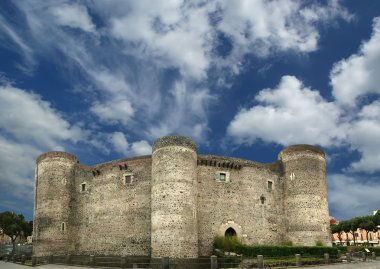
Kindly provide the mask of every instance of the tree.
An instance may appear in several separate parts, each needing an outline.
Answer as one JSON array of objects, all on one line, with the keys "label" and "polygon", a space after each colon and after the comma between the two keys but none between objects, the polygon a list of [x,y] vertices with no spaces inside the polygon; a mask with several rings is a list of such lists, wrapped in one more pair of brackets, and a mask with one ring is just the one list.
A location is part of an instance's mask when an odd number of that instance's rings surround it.
[{"label": "tree", "polygon": [[380,226],[380,208],[373,217],[373,222],[376,224],[374,225]]},{"label": "tree", "polygon": [[354,245],[356,245],[356,239],[355,232],[356,232],[359,227],[360,229],[360,223],[362,222],[362,218],[364,217],[355,217],[349,220],[351,229],[350,233],[351,233],[353,237]]},{"label": "tree", "polygon": [[8,211],[4,211],[6,212],[0,213],[0,226],[2,229],[4,234],[10,237],[13,245],[13,248],[12,253],[16,252],[15,251],[16,240],[18,237],[31,235],[32,230],[31,223],[32,222],[29,222],[25,221],[24,216],[21,214],[17,215],[16,213]]},{"label": "tree", "polygon": [[336,233],[338,238],[340,242],[340,245],[342,245],[342,235],[343,231],[342,224],[340,223],[336,224],[333,224],[330,226],[332,234],[335,234]]},{"label": "tree", "polygon": [[367,243],[369,243],[369,233],[372,231],[376,232],[377,226],[374,221],[374,216],[370,215],[370,216],[363,217],[362,220],[359,225],[360,228],[365,230],[366,231]]},{"label": "tree", "polygon": [[349,242],[349,239],[348,235],[351,231],[351,225],[350,220],[345,220],[340,223],[341,225],[342,231],[346,233],[346,235],[347,247],[350,243]]}]

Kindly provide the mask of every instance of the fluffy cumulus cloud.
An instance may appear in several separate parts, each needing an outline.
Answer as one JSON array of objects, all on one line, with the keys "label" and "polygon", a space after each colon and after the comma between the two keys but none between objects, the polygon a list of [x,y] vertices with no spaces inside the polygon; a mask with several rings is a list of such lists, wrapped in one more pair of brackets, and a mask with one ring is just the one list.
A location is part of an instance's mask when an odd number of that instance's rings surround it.
[{"label": "fluffy cumulus cloud", "polygon": [[327,6],[323,6],[316,4],[309,6],[304,6],[301,1],[267,1],[256,0],[252,1],[239,1],[239,3],[227,1],[219,1],[218,6],[222,15],[217,28],[232,39],[234,47],[233,52],[237,57],[239,53],[253,53],[264,56],[271,52],[291,50],[298,52],[308,52],[316,50],[318,45],[319,35],[317,24],[323,24],[340,17],[346,20],[350,20],[351,16],[345,9],[341,7],[337,1],[328,1]]},{"label": "fluffy cumulus cloud", "polygon": [[[334,208],[334,211],[330,213],[339,220],[350,219],[355,213],[355,216],[365,215],[369,215],[373,210],[377,210],[380,203],[380,196],[377,194],[380,187],[379,178],[369,178],[365,181],[362,177],[354,176],[349,176],[341,174],[334,174],[332,175],[328,175],[328,190],[330,208]],[[370,209],[369,205],[376,205]]]},{"label": "fluffy cumulus cloud", "polygon": [[119,132],[115,132],[109,135],[109,141],[112,146],[113,146],[114,150],[118,152],[127,156],[138,156],[151,154],[151,147],[147,141],[143,140],[135,142],[131,144],[127,141],[127,139],[123,133]]},{"label": "fluffy cumulus cloud", "polygon": [[358,52],[346,59],[342,60],[334,65],[330,75],[331,79],[331,84],[333,88],[333,94],[338,102],[343,105],[347,105],[351,107],[355,107],[359,98],[371,93],[380,94],[380,78],[378,75],[378,71],[380,68],[380,17],[374,18],[373,27],[373,32],[371,38],[363,43]]},{"label": "fluffy cumulus cloud", "polygon": [[[230,123],[227,132],[230,137],[237,143],[252,144],[258,139],[283,145],[287,145],[295,143],[306,143],[317,144],[327,147],[333,147],[346,146],[359,153],[359,159],[352,162],[345,171],[373,173],[380,171],[380,155],[378,150],[380,146],[380,102],[376,97],[379,92],[380,81],[376,72],[380,67],[380,50],[378,44],[380,40],[380,18],[375,18],[373,26],[373,32],[371,38],[363,43],[358,52],[350,57],[335,64],[331,72],[332,93],[335,98],[331,103],[323,99],[317,90],[313,90],[303,85],[299,79],[289,76],[284,76],[277,87],[273,89],[263,89],[255,97],[256,104],[249,108],[240,109]],[[364,98],[373,93],[375,98],[368,99],[364,102],[358,102],[360,97]],[[345,105],[350,106],[349,111]]]},{"label": "fluffy cumulus cloud", "polygon": [[376,101],[369,105],[364,106],[358,114],[358,118],[351,123],[350,129],[348,133],[348,137],[352,148],[359,151],[361,155],[361,159],[357,161],[352,163],[349,169],[353,171],[370,172],[375,172],[380,170],[379,166],[380,160],[380,151],[379,153],[380,145],[380,101]]},{"label": "fluffy cumulus cloud", "polygon": [[15,139],[37,145],[39,147],[49,149],[63,149],[59,142],[66,140],[76,143],[82,136],[82,132],[80,128],[69,124],[59,113],[52,108],[49,102],[42,100],[40,96],[8,85],[0,86],[0,128],[5,134],[10,135]]},{"label": "fluffy cumulus cloud", "polygon": [[274,89],[264,89],[255,98],[259,105],[239,111],[228,127],[227,133],[240,143],[244,143],[253,144],[258,138],[267,142],[273,142],[285,145],[300,143],[319,144],[325,146],[330,146],[339,143],[344,138],[345,128],[336,128],[339,123],[340,112],[333,103],[325,101],[320,95],[318,91],[309,88],[303,85],[301,81],[294,77],[290,76],[284,76],[281,80],[280,84]]},{"label": "fluffy cumulus cloud", "polygon": [[30,203],[33,198],[34,172],[35,160],[38,155],[47,150],[64,150],[64,143],[75,143],[83,138],[83,131],[78,127],[71,124],[58,112],[52,108],[50,103],[43,100],[39,95],[5,84],[0,87],[0,153],[0,171],[0,188],[2,192],[1,203],[5,205],[7,201],[5,196],[12,195],[16,196],[21,201],[25,201]]},{"label": "fluffy cumulus cloud", "polygon": [[259,139],[266,142],[280,144],[284,146],[301,143],[316,144],[326,147],[348,146],[352,150],[357,151],[360,156],[359,160],[353,162],[347,167],[347,171],[373,173],[379,171],[380,154],[378,150],[380,146],[380,102],[376,101],[359,109],[354,115],[347,114],[337,101],[333,102],[328,102],[323,99],[318,92],[303,85],[301,81],[294,77],[284,76],[277,87],[273,89],[265,89],[259,92],[255,98],[257,104],[247,109],[241,109],[230,123],[227,130],[228,135],[238,144],[252,144]]}]

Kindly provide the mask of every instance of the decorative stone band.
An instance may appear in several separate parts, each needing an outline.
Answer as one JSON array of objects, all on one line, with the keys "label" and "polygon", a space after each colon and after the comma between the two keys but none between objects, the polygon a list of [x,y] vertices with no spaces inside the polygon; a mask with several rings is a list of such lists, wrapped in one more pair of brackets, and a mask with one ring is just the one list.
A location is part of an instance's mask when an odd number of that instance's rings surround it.
[{"label": "decorative stone band", "polygon": [[71,160],[75,162],[79,162],[77,158],[73,155],[69,153],[60,151],[53,151],[51,152],[47,152],[40,155],[36,160],[36,164],[37,164],[43,160],[49,158],[65,158]]},{"label": "decorative stone band", "polygon": [[185,147],[191,149],[195,151],[197,150],[197,146],[196,144],[191,138],[182,136],[165,136],[156,140],[153,145],[152,150],[153,152],[161,148],[169,146],[180,146]]}]

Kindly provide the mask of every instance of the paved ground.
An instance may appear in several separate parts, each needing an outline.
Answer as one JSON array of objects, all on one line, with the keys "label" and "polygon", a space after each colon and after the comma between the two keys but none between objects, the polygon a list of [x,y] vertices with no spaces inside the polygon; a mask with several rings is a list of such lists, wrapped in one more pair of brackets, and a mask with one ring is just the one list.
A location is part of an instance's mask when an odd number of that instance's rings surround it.
[{"label": "paved ground", "polygon": [[[305,267],[303,268],[322,269],[380,269],[380,261],[375,261],[373,262],[352,263],[350,264],[338,264],[334,265],[320,266]],[[87,267],[67,266],[63,265],[44,265],[35,267],[37,269],[84,269],[89,267]],[[27,267],[22,265],[11,263],[0,261],[0,269],[31,269],[31,267]]]}]

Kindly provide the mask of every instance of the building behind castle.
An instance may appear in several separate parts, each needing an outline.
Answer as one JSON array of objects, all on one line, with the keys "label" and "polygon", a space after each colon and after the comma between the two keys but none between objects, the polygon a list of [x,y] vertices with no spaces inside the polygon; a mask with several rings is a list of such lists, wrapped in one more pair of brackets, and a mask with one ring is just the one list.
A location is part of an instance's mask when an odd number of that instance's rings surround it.
[{"label": "building behind castle", "polygon": [[245,244],[277,244],[292,241],[294,245],[315,245],[317,241],[331,246],[326,184],[325,155],[321,149],[308,145],[296,145],[283,149],[275,163],[265,164],[229,157],[197,154],[195,142],[189,138],[178,136],[166,136],[154,142],[152,155],[118,160],[92,166],[81,165],[74,155],[63,152],[47,152],[38,157],[36,164],[35,208],[34,217],[34,255],[41,256],[69,254],[82,255],[94,254],[99,255],[137,256],[189,258],[210,255],[215,235],[235,234]]}]

